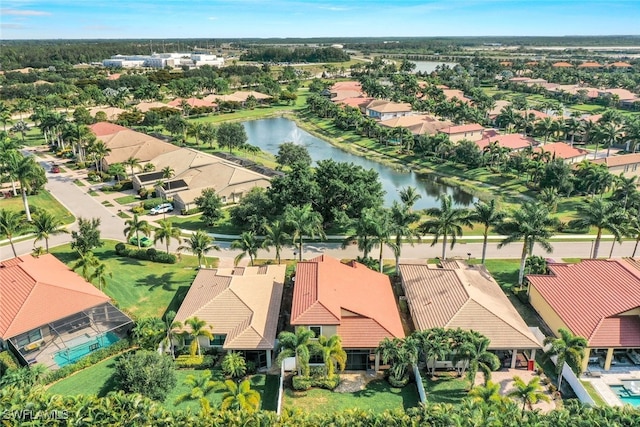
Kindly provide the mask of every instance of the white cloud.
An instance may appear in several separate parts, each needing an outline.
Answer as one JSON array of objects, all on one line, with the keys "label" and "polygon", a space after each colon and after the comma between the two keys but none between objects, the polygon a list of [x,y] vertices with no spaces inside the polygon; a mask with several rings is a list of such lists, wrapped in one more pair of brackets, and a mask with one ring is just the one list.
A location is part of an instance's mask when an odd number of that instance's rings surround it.
[{"label": "white cloud", "polygon": [[11,15],[12,16],[47,16],[52,14],[46,11],[32,10],[9,9],[9,8],[0,10],[0,14],[7,16]]}]

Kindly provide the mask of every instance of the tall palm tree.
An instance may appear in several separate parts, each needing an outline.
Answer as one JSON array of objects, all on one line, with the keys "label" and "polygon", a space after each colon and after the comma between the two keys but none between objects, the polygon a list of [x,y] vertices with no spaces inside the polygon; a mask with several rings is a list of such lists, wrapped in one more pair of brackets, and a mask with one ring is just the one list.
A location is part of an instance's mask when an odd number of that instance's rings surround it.
[{"label": "tall palm tree", "polygon": [[166,252],[169,253],[169,246],[172,239],[177,241],[178,243],[182,242],[180,230],[179,228],[174,228],[170,220],[162,220],[158,222],[160,227],[156,228],[154,234],[154,243],[158,242],[158,241],[166,243]]},{"label": "tall palm tree", "polygon": [[507,237],[500,242],[498,246],[499,249],[511,243],[522,240],[523,244],[519,274],[518,283],[521,287],[524,279],[524,271],[527,255],[531,255],[533,250],[534,244],[537,243],[547,252],[552,252],[553,248],[549,242],[552,232],[553,220],[550,215],[548,208],[541,204],[528,201],[523,204],[521,208],[515,211],[510,218],[505,221],[504,226],[508,233]]},{"label": "tall palm tree", "polygon": [[237,265],[247,254],[250,259],[250,265],[253,266],[254,264],[254,260],[257,256],[258,249],[262,246],[261,245],[256,238],[255,234],[251,231],[247,231],[242,233],[239,240],[236,240],[231,243],[231,249],[238,249],[242,251],[241,253],[237,255],[234,259],[234,264]]},{"label": "tall palm tree", "polygon": [[399,260],[401,256],[403,241],[405,239],[413,246],[414,239],[421,240],[420,233],[414,228],[410,226],[420,219],[420,215],[411,211],[407,205],[402,205],[394,200],[390,212],[390,219],[389,232],[394,238],[392,244],[387,244],[394,251],[396,274],[399,274]]},{"label": "tall palm tree", "polygon": [[469,391],[468,396],[471,397],[474,402],[491,404],[494,403],[499,403],[502,401],[502,397],[499,392],[500,390],[500,383],[495,383],[489,380],[483,385],[479,385],[474,387]]},{"label": "tall palm tree", "polygon": [[141,245],[139,235],[140,232],[145,236],[149,236],[151,232],[151,227],[148,221],[139,219],[139,215],[134,214],[132,219],[126,220],[125,223],[124,235],[126,236],[127,241],[130,241],[133,236],[135,235],[137,243],[138,249],[141,249]]},{"label": "tall palm tree", "polygon": [[416,337],[420,346],[420,350],[428,366],[430,361],[432,365],[431,372],[433,378],[435,375],[437,360],[444,360],[451,351],[452,349],[449,340],[446,336],[446,331],[442,328],[435,328],[416,332]]},{"label": "tall palm tree", "polygon": [[322,239],[326,238],[322,225],[323,221],[322,217],[319,213],[312,210],[311,204],[307,204],[303,206],[286,206],[284,214],[284,220],[286,224],[294,230],[292,237],[293,240],[298,242],[299,257],[299,261],[302,261],[303,251],[303,237],[306,235],[312,238],[319,235]]},{"label": "tall palm tree", "polygon": [[96,171],[102,171],[102,165],[103,159],[112,151],[102,140],[96,140],[89,143],[87,147],[87,155],[93,158],[96,167]]},{"label": "tall palm tree", "polygon": [[9,240],[14,256],[17,257],[17,255],[13,241],[14,237],[21,234],[24,229],[24,222],[22,216],[19,212],[13,211],[6,209],[0,209],[0,233]]},{"label": "tall palm tree", "polygon": [[420,193],[416,189],[416,188],[411,186],[407,186],[402,188],[399,192],[400,199],[403,204],[410,210],[411,210],[417,201],[422,197]]},{"label": "tall palm tree", "polygon": [[112,278],[113,276],[111,272],[107,270],[108,266],[104,263],[100,262],[95,266],[94,272],[89,276],[89,281],[97,280],[98,286],[101,292],[107,285],[106,278],[108,276]]},{"label": "tall palm tree", "polygon": [[484,226],[482,256],[481,263],[485,264],[488,235],[490,227],[494,227],[501,223],[505,216],[505,213],[499,209],[495,199],[491,199],[487,204],[481,201],[475,203],[469,218],[470,221],[478,223]]},{"label": "tall palm tree", "polygon": [[[596,127],[595,131],[595,135],[597,142],[601,142],[607,149],[606,157],[609,157],[611,147],[617,143],[621,139],[622,135],[621,127],[616,124],[611,122],[612,123],[606,123],[600,124]],[[594,155],[594,159],[597,153],[597,145],[596,147],[596,152]]]},{"label": "tall palm tree", "polygon": [[227,380],[223,383],[226,390],[223,394],[220,406],[221,410],[243,411],[251,413],[257,411],[260,406],[260,394],[256,391],[251,389],[251,382],[247,379],[238,384],[231,380]]},{"label": "tall palm tree", "polygon": [[35,237],[34,243],[40,240],[45,240],[45,244],[46,252],[49,253],[49,240],[50,236],[67,233],[70,232],[65,228],[64,228],[61,220],[53,214],[45,210],[43,210],[34,215],[33,226],[36,238]]},{"label": "tall palm tree", "polygon": [[139,159],[134,157],[129,157],[128,159],[123,162],[122,163],[126,166],[130,167],[131,173],[131,180],[133,180],[134,172],[134,168],[140,168],[141,164]]},{"label": "tall palm tree", "polygon": [[166,335],[162,342],[164,349],[169,348],[171,354],[174,359],[175,357],[174,348],[173,344],[173,340],[180,335],[179,331],[183,328],[182,322],[175,320],[176,315],[175,311],[172,310],[167,312],[164,319],[166,327]]},{"label": "tall palm tree", "polygon": [[276,360],[277,364],[281,364],[285,358],[291,357],[295,357],[296,361],[296,365],[299,375],[309,376],[309,360],[312,353],[317,349],[317,343],[314,339],[316,334],[311,330],[300,326],[295,329],[295,333],[284,331],[279,334],[278,337],[280,352]]},{"label": "tall palm tree", "polygon": [[446,248],[448,241],[448,237],[451,236],[451,249],[453,249],[458,237],[463,235],[462,226],[473,226],[469,218],[469,212],[465,209],[458,209],[453,207],[452,197],[448,194],[441,197],[441,204],[440,208],[430,208],[426,210],[427,214],[433,218],[422,223],[418,228],[421,233],[429,233],[434,235],[431,246],[437,244],[441,235],[442,237],[442,260],[446,259]]},{"label": "tall palm tree", "polygon": [[337,365],[340,371],[344,370],[346,365],[347,355],[343,348],[342,349],[341,339],[338,335],[334,335],[329,338],[321,335],[318,339],[318,346],[322,356],[325,366],[326,377],[329,378],[333,377],[335,370],[335,366]]},{"label": "tall palm tree", "polygon": [[521,400],[523,402],[522,413],[524,416],[524,412],[527,407],[532,408],[532,405],[542,400],[546,402],[550,401],[549,397],[544,393],[542,388],[540,385],[540,376],[534,376],[527,384],[518,376],[514,376],[513,381],[514,379],[515,390],[508,393],[508,396],[514,398]]},{"label": "tall palm tree", "polygon": [[562,371],[566,362],[577,375],[580,372],[584,355],[584,351],[588,344],[586,339],[580,336],[573,335],[568,329],[560,328],[558,331],[559,337],[550,336],[545,338],[544,342],[545,346],[550,344],[550,347],[546,354],[549,356],[556,356],[556,373],[558,376],[558,382],[557,386],[560,390],[562,379]]},{"label": "tall palm tree", "polygon": [[165,166],[161,171],[163,179],[166,180],[167,186],[168,186],[167,191],[168,193],[170,190],[170,181],[167,180],[169,180],[176,175],[174,169],[169,166]]},{"label": "tall palm tree", "polygon": [[220,250],[219,246],[213,244],[214,238],[210,236],[205,232],[201,230],[197,230],[195,233],[191,234],[190,238],[186,240],[187,245],[178,247],[178,252],[186,250],[197,256],[199,266],[203,265],[202,261],[205,255],[212,250]]},{"label": "tall palm tree", "polygon": [[474,386],[476,374],[479,370],[484,374],[485,385],[491,378],[491,372],[500,368],[500,361],[496,355],[488,350],[490,340],[487,338],[478,334],[471,334],[470,339],[464,342],[461,346],[457,348],[453,361],[455,365],[459,361],[465,362],[463,372],[466,370],[470,390]]},{"label": "tall palm tree", "polygon": [[23,203],[25,208],[26,218],[28,222],[32,221],[29,205],[27,198],[27,194],[32,188],[32,182],[40,176],[43,172],[42,168],[38,165],[32,156],[23,156],[18,162],[16,166],[15,174],[20,184]]},{"label": "tall palm tree", "polygon": [[585,202],[577,207],[578,218],[570,222],[571,226],[581,229],[581,228],[596,227],[597,232],[593,247],[592,258],[597,258],[603,230],[608,230],[614,235],[615,239],[620,239],[623,231],[623,224],[627,221],[627,217],[624,212],[620,209],[618,204],[607,201],[600,197]]},{"label": "tall palm tree", "polygon": [[121,177],[125,177],[126,175],[126,171],[125,166],[121,163],[115,163],[111,165],[110,164],[108,171],[111,175],[115,176],[116,179],[118,183],[120,183]]},{"label": "tall palm tree", "polygon": [[184,323],[184,327],[188,326],[190,330],[183,332],[189,337],[193,339],[190,346],[190,354],[195,357],[196,353],[201,356],[201,347],[199,341],[199,337],[205,337],[212,341],[213,337],[212,330],[214,328],[210,325],[207,325],[207,321],[197,318],[199,317],[195,316],[194,317],[186,319]]},{"label": "tall palm tree", "polygon": [[100,263],[99,259],[94,255],[92,251],[88,251],[84,253],[79,253],[79,257],[80,257],[72,267],[72,271],[73,270],[81,269],[81,275],[85,280],[90,281],[91,275],[89,272],[91,268],[96,268]]},{"label": "tall palm tree", "polygon": [[275,257],[278,264],[281,264],[281,251],[283,247],[291,242],[291,236],[286,231],[285,223],[279,220],[275,220],[271,225],[267,224],[263,225],[264,235],[265,238],[261,246],[268,251],[270,247],[273,247],[275,251]]},{"label": "tall palm tree", "polygon": [[411,337],[408,337],[403,339],[395,338],[392,340],[385,338],[380,343],[376,351],[381,357],[384,364],[391,363],[389,371],[389,377],[397,382],[401,382],[408,381],[409,367],[417,362],[418,349],[419,341]]}]

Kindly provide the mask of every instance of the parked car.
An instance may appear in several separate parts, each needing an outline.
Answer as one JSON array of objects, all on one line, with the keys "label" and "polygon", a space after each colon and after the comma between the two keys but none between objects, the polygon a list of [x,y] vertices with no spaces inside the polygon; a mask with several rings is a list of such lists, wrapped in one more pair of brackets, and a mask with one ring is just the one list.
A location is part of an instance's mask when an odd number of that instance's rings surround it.
[{"label": "parked car", "polygon": [[[148,237],[144,236],[140,238],[140,246],[145,248],[148,247],[152,246],[153,243]],[[133,236],[129,241],[130,244],[133,245],[137,246],[138,245],[138,241],[137,237]]]},{"label": "parked car", "polygon": [[152,215],[154,215],[173,211],[174,207],[171,203],[163,203],[151,209],[149,213]]},{"label": "parked car", "polygon": [[60,173],[60,167],[54,163],[51,167],[51,173]]}]

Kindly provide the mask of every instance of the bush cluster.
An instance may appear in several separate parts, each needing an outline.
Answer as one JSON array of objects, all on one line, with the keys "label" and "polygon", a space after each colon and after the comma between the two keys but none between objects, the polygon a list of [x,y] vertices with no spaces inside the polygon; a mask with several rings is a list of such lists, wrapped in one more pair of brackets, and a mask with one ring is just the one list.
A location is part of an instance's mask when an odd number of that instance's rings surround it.
[{"label": "bush cluster", "polygon": [[57,370],[48,372],[42,379],[42,384],[49,384],[66,377],[76,372],[89,367],[105,359],[130,348],[131,345],[129,340],[125,338],[107,347],[97,350],[82,358],[75,363],[63,367]]},{"label": "bush cluster", "polygon": [[[133,189],[133,185],[132,181],[128,180],[124,181],[122,181],[111,186],[109,185],[105,185],[101,187],[101,190],[105,192],[113,192],[129,190]],[[107,173],[107,179],[111,178],[110,177]],[[103,180],[105,180],[104,177]]]},{"label": "bush cluster", "polygon": [[2,377],[7,370],[12,369],[18,369],[19,365],[13,354],[8,350],[0,352],[0,377]]},{"label": "bush cluster", "polygon": [[175,363],[176,367],[180,368],[195,369],[212,369],[216,362],[216,357],[212,355],[193,356],[187,355],[181,355],[175,358]]},{"label": "bush cluster", "polygon": [[181,212],[182,215],[192,215],[201,212],[201,209],[196,207],[197,208],[186,209],[182,209]]},{"label": "bush cluster", "polygon": [[338,374],[334,374],[333,376],[325,378],[325,375],[319,375],[312,373],[312,376],[303,376],[297,375],[293,377],[292,382],[292,388],[297,391],[304,391],[308,390],[313,387],[321,388],[330,390],[334,390],[340,383],[340,377]]},{"label": "bush cluster", "polygon": [[178,261],[175,255],[164,252],[157,251],[155,248],[141,249],[130,249],[123,243],[118,243],[115,247],[116,254],[120,256],[149,261],[168,264],[174,264]]}]

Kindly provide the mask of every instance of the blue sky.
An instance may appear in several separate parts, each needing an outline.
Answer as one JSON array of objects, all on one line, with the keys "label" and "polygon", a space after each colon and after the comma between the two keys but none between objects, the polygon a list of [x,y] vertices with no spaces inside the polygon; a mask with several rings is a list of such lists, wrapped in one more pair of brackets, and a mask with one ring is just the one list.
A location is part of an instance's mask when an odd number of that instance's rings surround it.
[{"label": "blue sky", "polygon": [[541,35],[611,35],[640,33],[640,0],[420,0],[370,0],[366,1],[344,0],[99,0],[2,0],[0,14],[0,39],[113,38],[188,38],[297,37],[424,36]]}]

